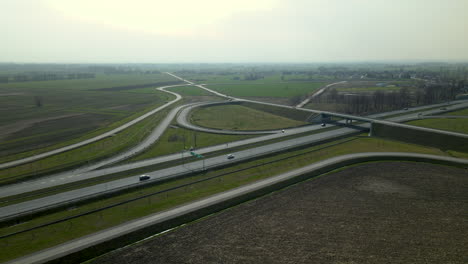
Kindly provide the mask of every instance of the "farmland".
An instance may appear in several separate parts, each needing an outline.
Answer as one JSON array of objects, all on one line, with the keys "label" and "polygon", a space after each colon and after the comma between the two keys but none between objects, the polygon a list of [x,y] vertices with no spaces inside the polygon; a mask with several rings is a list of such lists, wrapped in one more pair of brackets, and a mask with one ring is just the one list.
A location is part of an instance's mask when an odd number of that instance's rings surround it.
[{"label": "farmland", "polygon": [[90,263],[100,264],[147,263],[155,259],[163,263],[329,263],[464,263],[466,259],[466,245],[468,241],[465,231],[468,227],[463,212],[466,205],[467,193],[464,187],[468,184],[465,170],[423,163],[379,162],[359,165],[304,182],[227,210],[144,241],[100,257]]},{"label": "farmland", "polygon": [[263,83],[255,84],[244,84],[236,85],[238,84],[215,85],[207,85],[208,88],[215,90],[222,93],[240,97],[288,97],[299,96],[308,94],[312,93],[316,90],[326,85],[326,83],[320,82],[308,82],[304,83],[275,83],[267,84]]},{"label": "farmland", "polygon": [[[98,131],[102,132],[115,126],[117,122],[148,110],[162,104],[174,96],[155,90],[153,88],[174,82],[172,77],[160,74],[138,75],[129,75],[99,75],[94,79],[67,80],[23,82],[0,84],[0,108],[0,113],[10,113],[0,115],[0,137],[2,141],[0,148],[0,153],[4,156],[44,148],[55,144],[82,137],[89,133]],[[131,91],[146,86],[152,89],[152,93],[139,93]]]}]

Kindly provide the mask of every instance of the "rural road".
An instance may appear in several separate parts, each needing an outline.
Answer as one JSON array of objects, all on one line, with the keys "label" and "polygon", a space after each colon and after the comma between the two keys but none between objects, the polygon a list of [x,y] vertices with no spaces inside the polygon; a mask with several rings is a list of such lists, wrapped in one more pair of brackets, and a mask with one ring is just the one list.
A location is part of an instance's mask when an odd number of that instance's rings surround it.
[{"label": "rural road", "polygon": [[341,82],[337,82],[330,84],[326,85],[325,87],[321,88],[318,90],[313,94],[300,103],[295,107],[300,108],[301,108],[308,103],[312,99],[319,96],[329,88],[332,86],[343,83],[345,83],[348,81],[339,81]]},{"label": "rural road", "polygon": [[[141,229],[160,223],[166,223],[178,217],[192,213],[216,204],[220,204],[259,190],[265,189],[276,184],[283,183],[302,175],[312,173],[318,171],[328,171],[332,169],[334,164],[350,164],[363,162],[367,159],[377,160],[380,159],[405,160],[415,160],[429,162],[447,162],[464,165],[468,165],[468,160],[449,157],[444,157],[432,155],[412,153],[402,153],[394,152],[390,153],[382,152],[363,153],[344,155],[328,159],[294,170],[227,191],[193,202],[165,211],[157,213],[113,227],[104,230],[90,235],[75,239],[71,241],[7,262],[6,264],[33,264],[44,263],[100,244],[113,239],[124,236]],[[147,234],[150,236],[155,234]]]}]

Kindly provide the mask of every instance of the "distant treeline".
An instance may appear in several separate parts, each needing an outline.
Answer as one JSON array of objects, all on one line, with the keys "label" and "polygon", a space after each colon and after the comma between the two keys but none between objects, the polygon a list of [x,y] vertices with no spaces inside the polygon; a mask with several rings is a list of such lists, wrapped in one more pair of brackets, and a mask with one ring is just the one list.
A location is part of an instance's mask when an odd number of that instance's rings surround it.
[{"label": "distant treeline", "polygon": [[119,86],[113,87],[96,89],[92,89],[92,91],[117,91],[128,90],[144,88],[153,87],[157,87],[173,85],[183,83],[179,80],[175,80],[177,81],[172,81],[160,82],[144,84],[134,85]]},{"label": "distant treeline", "polygon": [[379,90],[372,93],[358,94],[341,94],[335,89],[331,89],[323,96],[314,98],[312,102],[319,103],[331,103],[337,105],[337,111],[352,114],[361,114],[359,115],[395,110],[410,107],[438,103],[455,99],[456,95],[468,92],[464,80],[435,84],[429,83],[420,83],[416,90],[412,91],[406,87],[402,87],[399,91],[389,92],[384,92]]},{"label": "distant treeline", "polygon": [[95,78],[95,73],[31,73],[27,74],[22,74],[8,75],[0,76],[0,83],[18,82],[37,81],[42,81],[61,80],[84,79],[88,79]]}]

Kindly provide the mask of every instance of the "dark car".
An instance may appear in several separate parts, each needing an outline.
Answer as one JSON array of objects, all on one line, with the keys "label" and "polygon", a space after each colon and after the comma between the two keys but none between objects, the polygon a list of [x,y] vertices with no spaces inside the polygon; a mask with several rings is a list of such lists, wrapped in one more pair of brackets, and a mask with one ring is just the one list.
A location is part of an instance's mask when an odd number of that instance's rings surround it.
[{"label": "dark car", "polygon": [[142,181],[150,179],[150,176],[145,174],[144,174],[140,176],[139,175],[139,180]]}]

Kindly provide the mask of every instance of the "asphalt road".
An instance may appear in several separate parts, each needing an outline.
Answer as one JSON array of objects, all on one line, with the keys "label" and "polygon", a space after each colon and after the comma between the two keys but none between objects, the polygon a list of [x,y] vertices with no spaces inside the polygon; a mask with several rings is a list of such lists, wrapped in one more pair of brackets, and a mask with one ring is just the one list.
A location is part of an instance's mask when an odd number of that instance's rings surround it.
[{"label": "asphalt road", "polygon": [[11,261],[5,264],[19,264],[42,263],[94,246],[118,237],[124,236],[138,230],[160,223],[166,222],[179,216],[186,215],[204,208],[230,200],[243,195],[249,193],[280,183],[307,173],[319,170],[330,165],[347,161],[362,161],[362,159],[368,158],[410,160],[416,158],[428,161],[447,161],[459,164],[468,165],[468,160],[431,155],[411,153],[398,153],[373,152],[369,153],[363,153],[340,156],[325,160],[285,173],[274,176],[267,179],[214,195],[204,199],[180,206],[170,210],[154,214],[132,221],[80,238]]},{"label": "asphalt road", "polygon": [[[209,158],[201,159],[197,161],[156,171],[144,172],[150,175],[151,179],[140,183],[137,175],[132,176],[117,180],[69,191],[3,207],[0,208],[0,220],[44,210],[53,207],[75,201],[123,189],[145,184],[156,181],[178,177],[196,171],[201,171],[207,168],[215,168],[229,163],[242,161],[287,149],[342,137],[355,133],[357,130],[350,128],[342,128],[338,129],[283,141],[232,153],[236,156],[233,160],[228,160],[225,155]],[[30,190],[32,186],[28,184],[15,185],[21,188],[15,190],[22,194],[26,189]],[[13,188],[5,188],[5,192],[1,194],[12,194]],[[98,171],[86,175],[89,177],[79,177],[79,180],[90,178]],[[119,168],[125,170],[124,165]],[[45,187],[45,183],[41,187]]]}]

